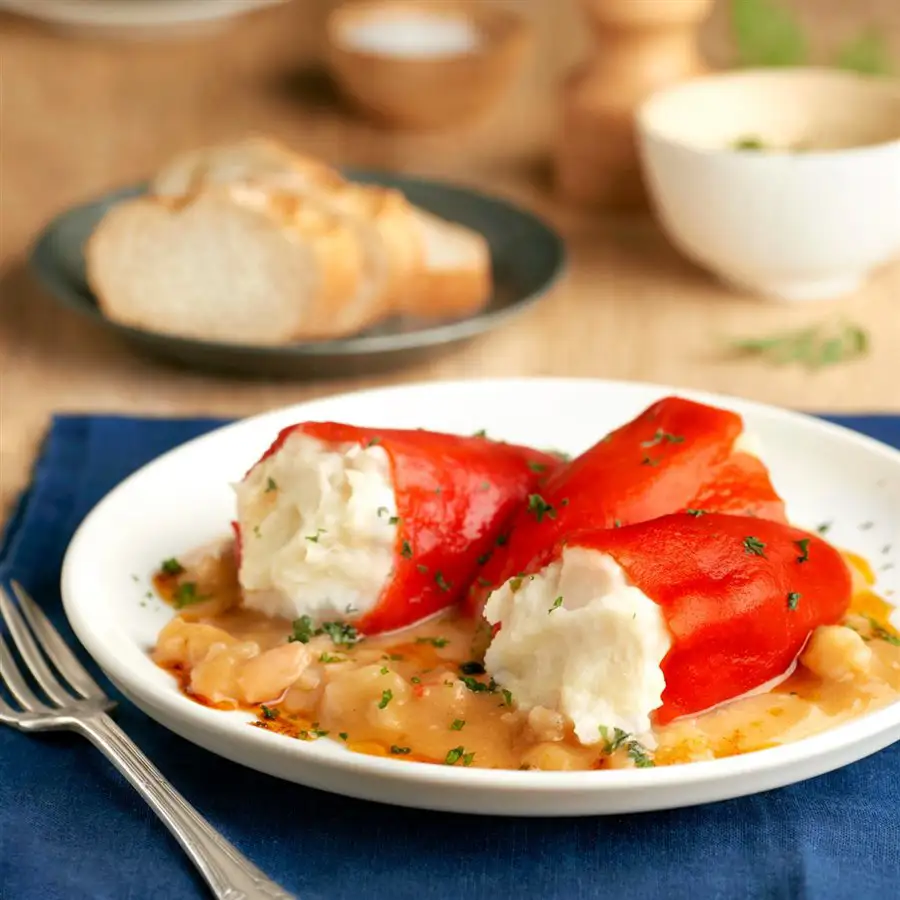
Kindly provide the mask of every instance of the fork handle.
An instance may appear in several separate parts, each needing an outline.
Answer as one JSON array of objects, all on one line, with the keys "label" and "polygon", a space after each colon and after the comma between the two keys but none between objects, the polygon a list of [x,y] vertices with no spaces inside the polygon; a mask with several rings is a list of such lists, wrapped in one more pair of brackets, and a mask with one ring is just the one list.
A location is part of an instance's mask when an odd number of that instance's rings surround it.
[{"label": "fork handle", "polygon": [[102,713],[73,723],[75,729],[84,735],[102,752],[141,795],[167,827],[196,866],[218,900],[298,900],[295,896],[287,892],[269,878],[227,841],[182,797],[136,745],[107,714]]}]

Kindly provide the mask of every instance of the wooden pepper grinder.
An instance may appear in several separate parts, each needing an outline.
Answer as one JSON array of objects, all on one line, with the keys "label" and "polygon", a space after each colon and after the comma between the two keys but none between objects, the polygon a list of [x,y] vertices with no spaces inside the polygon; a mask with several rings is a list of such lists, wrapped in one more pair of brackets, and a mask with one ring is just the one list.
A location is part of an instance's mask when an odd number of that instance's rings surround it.
[{"label": "wooden pepper grinder", "polygon": [[697,32],[715,0],[581,0],[595,39],[594,57],[577,67],[564,82],[562,122],[556,149],[556,180],[560,194],[574,204],[610,208],[635,208],[646,204],[634,132],[634,110],[648,96],[663,86],[707,71],[698,50]]}]

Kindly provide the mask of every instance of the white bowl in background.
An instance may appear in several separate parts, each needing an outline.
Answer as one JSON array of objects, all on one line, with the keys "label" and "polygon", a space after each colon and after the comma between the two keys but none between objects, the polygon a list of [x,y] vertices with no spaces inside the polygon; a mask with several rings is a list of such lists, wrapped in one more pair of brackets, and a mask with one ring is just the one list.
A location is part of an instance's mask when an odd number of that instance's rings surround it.
[{"label": "white bowl in background", "polygon": [[[782,301],[828,300],[852,293],[875,268],[900,255],[900,81],[828,69],[799,68],[738,71],[697,78],[654,94],[638,109],[637,126],[646,181],[658,219],[672,241],[685,255],[742,289]],[[738,141],[760,141],[762,149],[737,149]]]}]

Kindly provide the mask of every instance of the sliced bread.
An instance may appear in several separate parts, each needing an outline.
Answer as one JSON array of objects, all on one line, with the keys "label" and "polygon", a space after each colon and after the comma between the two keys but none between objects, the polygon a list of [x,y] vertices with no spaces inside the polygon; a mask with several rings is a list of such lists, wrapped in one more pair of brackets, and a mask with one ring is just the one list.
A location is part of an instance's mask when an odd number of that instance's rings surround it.
[{"label": "sliced bread", "polygon": [[207,188],[177,202],[148,196],[122,202],[108,212],[85,247],[88,281],[107,317],[132,327],[203,340],[250,344],[284,344],[298,339],[335,337],[343,332],[335,329],[334,311],[358,290],[363,258],[356,235],[337,219],[294,194],[231,186]]},{"label": "sliced bread", "polygon": [[484,307],[490,299],[492,291],[492,271],[489,245],[481,234],[458,224],[449,222],[419,208],[414,208],[414,213],[424,246],[424,259],[417,289],[410,294],[403,310],[411,315],[429,318],[452,318],[474,314]]},{"label": "sliced bread", "polygon": [[252,135],[241,139],[204,147],[180,155],[171,160],[152,180],[150,187],[152,193],[162,196],[184,196],[213,185],[223,185],[245,181],[261,181],[286,190],[295,189],[301,190],[312,184],[335,187],[346,183],[337,171],[316,159],[299,154],[273,139],[262,136]]},{"label": "sliced bread", "polygon": [[327,214],[337,218],[356,235],[362,254],[362,274],[354,294],[335,304],[330,311],[334,333],[348,334],[358,331],[395,312],[415,290],[423,262],[423,241],[410,204],[400,192],[345,181],[335,170],[266,137],[251,136],[240,140],[204,148],[174,159],[153,181],[152,190],[157,194],[175,196],[187,194],[211,184],[254,186],[261,190],[283,193],[294,193]]}]

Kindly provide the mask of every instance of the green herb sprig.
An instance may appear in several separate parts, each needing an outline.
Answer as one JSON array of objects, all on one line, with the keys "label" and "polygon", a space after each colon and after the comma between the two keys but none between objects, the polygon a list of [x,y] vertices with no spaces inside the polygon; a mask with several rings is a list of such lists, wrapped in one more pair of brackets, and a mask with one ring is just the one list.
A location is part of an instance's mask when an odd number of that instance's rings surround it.
[{"label": "green herb sprig", "polygon": [[845,323],[837,327],[820,324],[797,330],[757,337],[731,339],[727,344],[732,355],[757,358],[776,365],[797,364],[813,371],[863,357],[870,351],[870,341],[868,333],[859,325]]}]

